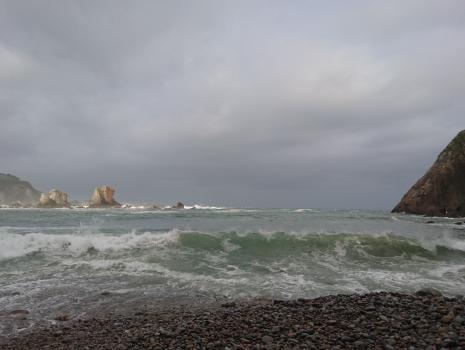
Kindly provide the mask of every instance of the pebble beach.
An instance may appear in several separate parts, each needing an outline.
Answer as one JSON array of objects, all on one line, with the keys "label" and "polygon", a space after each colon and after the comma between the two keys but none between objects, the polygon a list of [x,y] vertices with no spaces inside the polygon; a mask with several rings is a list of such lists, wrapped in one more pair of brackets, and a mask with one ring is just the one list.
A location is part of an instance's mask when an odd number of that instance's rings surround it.
[{"label": "pebble beach", "polygon": [[461,296],[447,297],[435,290],[426,289],[413,294],[391,293],[384,292],[378,293],[326,296],[313,299],[279,300],[260,299],[247,301],[234,301],[191,308],[185,305],[156,311],[136,311],[125,314],[108,314],[88,319],[81,319],[60,322],[56,325],[34,329],[26,334],[8,339],[0,348],[6,350],[69,349],[110,349],[115,350],[134,349],[318,349],[465,349],[465,299]]}]

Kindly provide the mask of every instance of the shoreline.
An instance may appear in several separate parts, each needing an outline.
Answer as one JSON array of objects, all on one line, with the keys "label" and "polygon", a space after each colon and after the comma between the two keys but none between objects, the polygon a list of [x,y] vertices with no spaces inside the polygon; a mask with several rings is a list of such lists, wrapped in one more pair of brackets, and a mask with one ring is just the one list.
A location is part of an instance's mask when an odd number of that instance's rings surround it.
[{"label": "shoreline", "polygon": [[52,349],[212,349],[413,349],[457,349],[465,347],[465,300],[463,296],[447,297],[436,291],[426,289],[413,294],[386,292],[362,294],[332,295],[309,299],[285,300],[263,299],[224,301],[193,305],[185,304],[156,309],[134,310],[121,314],[106,313],[90,318],[61,322],[56,325],[35,328],[23,335],[7,338],[0,348],[7,350]]}]

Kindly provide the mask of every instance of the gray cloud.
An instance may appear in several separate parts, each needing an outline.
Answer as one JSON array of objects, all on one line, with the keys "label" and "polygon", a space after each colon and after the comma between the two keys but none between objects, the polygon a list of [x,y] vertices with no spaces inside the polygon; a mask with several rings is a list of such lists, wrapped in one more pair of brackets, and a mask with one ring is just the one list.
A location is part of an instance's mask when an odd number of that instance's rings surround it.
[{"label": "gray cloud", "polygon": [[439,151],[463,126],[465,103],[462,95],[465,88],[465,4],[461,1],[352,1],[348,2],[208,1],[185,2],[119,1],[39,1],[31,3],[0,0],[0,154],[3,169],[32,181],[42,191],[56,186],[68,191],[73,198],[85,199],[97,184],[113,183],[121,200],[170,202],[177,200],[236,206],[390,208],[432,162]]}]

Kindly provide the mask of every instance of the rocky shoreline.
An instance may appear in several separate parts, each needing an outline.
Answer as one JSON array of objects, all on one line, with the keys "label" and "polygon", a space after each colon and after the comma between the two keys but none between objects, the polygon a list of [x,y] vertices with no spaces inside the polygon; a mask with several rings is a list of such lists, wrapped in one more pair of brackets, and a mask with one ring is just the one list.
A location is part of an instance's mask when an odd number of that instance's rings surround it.
[{"label": "rocky shoreline", "polygon": [[465,349],[465,300],[464,296],[446,297],[434,290],[423,290],[414,294],[404,294],[383,292],[379,293],[327,296],[314,299],[282,300],[262,300],[240,301],[196,307],[177,306],[155,311],[134,311],[124,314],[107,314],[84,320],[65,321],[58,325],[35,329],[29,333],[9,340],[0,346],[4,350],[37,349],[110,349],[116,350],[131,349],[410,349]]}]

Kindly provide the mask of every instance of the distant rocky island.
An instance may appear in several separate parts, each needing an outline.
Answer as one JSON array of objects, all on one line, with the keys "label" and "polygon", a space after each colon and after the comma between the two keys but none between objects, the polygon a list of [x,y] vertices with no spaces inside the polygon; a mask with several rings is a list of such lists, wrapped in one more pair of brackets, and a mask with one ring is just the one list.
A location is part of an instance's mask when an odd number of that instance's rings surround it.
[{"label": "distant rocky island", "polygon": [[400,202],[391,212],[400,212],[431,216],[465,217],[465,129],[455,137],[439,155],[436,161],[423,177],[418,180],[403,197]]},{"label": "distant rocky island", "polygon": [[[33,187],[30,183],[19,178],[11,174],[6,174],[0,173],[0,206],[16,208],[28,208],[32,207],[43,208],[71,208],[75,207],[82,208],[130,208],[130,205],[122,205],[114,199],[115,189],[108,185],[96,187],[91,196],[90,200],[84,203],[74,202],[72,206],[68,199],[68,193],[53,188],[51,191],[42,193]],[[147,208],[154,209],[185,209],[184,203],[178,202],[175,205],[164,207],[152,204],[147,206]]]}]

